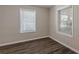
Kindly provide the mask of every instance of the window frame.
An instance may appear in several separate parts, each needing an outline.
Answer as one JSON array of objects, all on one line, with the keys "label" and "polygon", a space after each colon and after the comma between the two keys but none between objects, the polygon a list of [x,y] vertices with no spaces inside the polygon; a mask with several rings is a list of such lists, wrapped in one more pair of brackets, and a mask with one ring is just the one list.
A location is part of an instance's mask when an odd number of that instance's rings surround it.
[{"label": "window frame", "polygon": [[[33,9],[21,8],[20,9],[20,33],[32,33],[36,32],[36,11],[37,10]],[[33,31],[23,31],[23,30],[24,27],[22,23],[24,18],[23,13],[26,9],[27,12],[28,10],[33,11],[34,11],[35,15],[34,17],[35,19],[35,24],[34,27],[35,25],[35,30]]]},{"label": "window frame", "polygon": [[[74,26],[73,19],[74,21],[73,12],[73,6],[69,5],[68,6],[64,6],[57,9],[56,10],[56,33],[58,33],[62,35],[68,36],[69,37],[73,37],[73,24]],[[58,15],[59,12],[58,11],[68,8],[71,7],[72,7],[72,35],[65,33],[59,30],[59,25],[58,27],[59,21],[58,23],[59,19],[59,13]]]}]

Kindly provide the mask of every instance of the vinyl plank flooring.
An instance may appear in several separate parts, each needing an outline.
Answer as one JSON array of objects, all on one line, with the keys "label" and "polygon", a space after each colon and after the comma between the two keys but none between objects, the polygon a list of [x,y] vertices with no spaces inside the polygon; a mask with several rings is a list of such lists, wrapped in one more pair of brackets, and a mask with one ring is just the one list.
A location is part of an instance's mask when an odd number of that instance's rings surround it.
[{"label": "vinyl plank flooring", "polygon": [[76,54],[76,53],[67,48],[55,41],[47,37],[47,38],[40,39],[31,41],[18,43],[10,45],[0,47],[0,54]]}]

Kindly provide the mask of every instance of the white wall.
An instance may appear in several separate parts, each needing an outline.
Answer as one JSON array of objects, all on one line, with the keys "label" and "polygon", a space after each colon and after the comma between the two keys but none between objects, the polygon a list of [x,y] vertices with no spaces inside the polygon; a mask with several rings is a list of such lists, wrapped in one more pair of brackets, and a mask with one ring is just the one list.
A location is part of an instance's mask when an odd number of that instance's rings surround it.
[{"label": "white wall", "polygon": [[[74,6],[74,36],[72,37],[65,36],[58,33],[56,33],[56,13],[55,15],[56,11],[56,7],[51,8],[50,11],[48,9],[39,7],[25,6],[0,6],[0,44],[2,44],[7,43],[20,41],[25,40],[31,39],[39,37],[48,36],[48,34],[53,38],[57,39],[56,40],[61,42],[67,45],[68,46],[69,46],[77,50],[78,52],[79,50],[79,38],[78,40],[79,36],[79,6]],[[36,15],[37,13],[36,17],[37,25],[36,24],[37,28],[36,26],[37,31],[34,33],[22,33],[21,35],[20,30],[20,21],[19,8],[34,8],[36,11]],[[61,7],[62,6],[57,6],[57,8]],[[49,17],[50,15],[50,19]]]},{"label": "white wall", "polygon": [[[14,42],[25,40],[36,38],[46,36],[48,36],[48,21],[49,23],[48,18],[48,11],[49,13],[48,9],[39,7],[25,6],[0,6],[0,44]],[[37,28],[36,26],[36,32],[34,33],[20,33],[20,13],[19,15],[20,8],[26,8],[35,9],[36,11],[36,24]]]},{"label": "white wall", "polygon": [[64,44],[69,47],[70,47],[79,52],[79,38],[78,40],[79,36],[79,28],[78,30],[79,26],[78,27],[79,23],[79,6],[73,6],[73,12],[74,10],[73,14],[74,12],[74,18],[73,22],[74,26],[73,29],[74,27],[73,34],[74,32],[73,37],[70,37],[57,33],[56,28],[56,9],[61,7],[63,6],[54,6],[54,7],[50,9],[50,35],[51,37],[56,39],[58,41]]}]

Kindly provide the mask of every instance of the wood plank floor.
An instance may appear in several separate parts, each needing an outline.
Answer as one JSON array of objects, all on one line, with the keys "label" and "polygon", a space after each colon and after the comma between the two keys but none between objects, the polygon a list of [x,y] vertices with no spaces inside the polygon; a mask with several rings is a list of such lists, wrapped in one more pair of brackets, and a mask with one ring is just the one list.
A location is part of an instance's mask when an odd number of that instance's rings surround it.
[{"label": "wood plank floor", "polygon": [[35,40],[27,42],[23,42],[11,45],[0,47],[0,54],[76,54],[76,53],[67,48],[53,40],[49,38],[42,38],[44,39]]}]

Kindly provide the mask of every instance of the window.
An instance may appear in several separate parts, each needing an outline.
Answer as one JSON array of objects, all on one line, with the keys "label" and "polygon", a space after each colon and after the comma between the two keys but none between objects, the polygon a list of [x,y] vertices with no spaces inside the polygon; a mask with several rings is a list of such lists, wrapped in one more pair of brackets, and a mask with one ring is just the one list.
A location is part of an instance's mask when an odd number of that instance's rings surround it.
[{"label": "window", "polygon": [[72,28],[73,30],[72,25],[73,17],[73,13],[72,6],[68,6],[68,7],[63,8],[57,11],[58,13],[58,23],[57,21],[58,25],[58,31],[64,34],[72,36]]},{"label": "window", "polygon": [[27,9],[20,9],[20,14],[21,20],[20,25],[21,23],[21,30],[20,28],[21,33],[30,32],[35,32],[36,30],[36,14],[35,10]]}]

